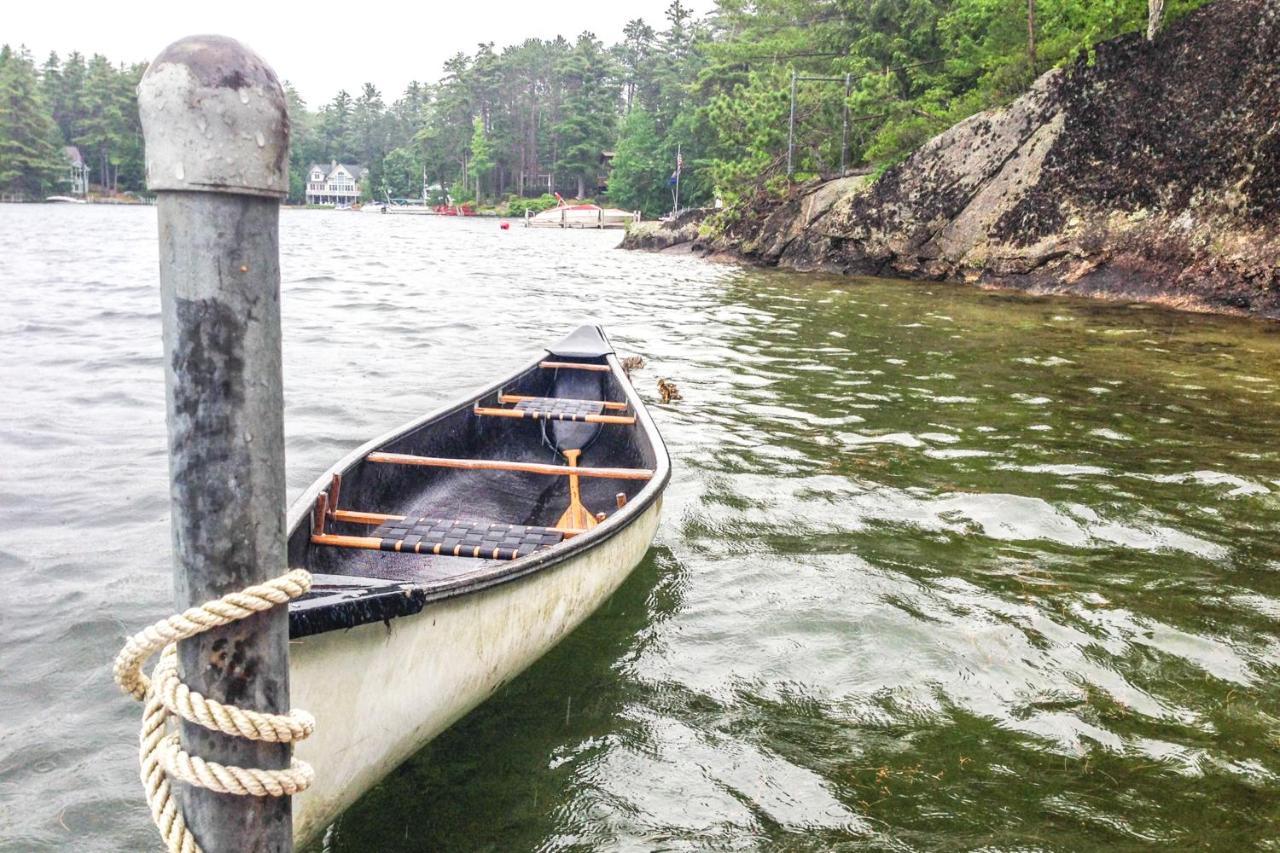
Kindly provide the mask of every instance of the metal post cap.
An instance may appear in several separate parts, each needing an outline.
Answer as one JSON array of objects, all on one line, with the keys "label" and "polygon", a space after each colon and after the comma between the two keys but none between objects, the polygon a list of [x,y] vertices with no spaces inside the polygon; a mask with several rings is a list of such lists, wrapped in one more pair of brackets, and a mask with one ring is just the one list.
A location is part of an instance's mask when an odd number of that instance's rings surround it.
[{"label": "metal post cap", "polygon": [[241,194],[282,198],[289,192],[288,157],[290,126],[284,92],[273,70],[256,54],[234,39],[215,35],[188,36],[168,46],[151,63],[138,86],[138,103],[145,141],[147,184],[152,191],[190,191]]}]

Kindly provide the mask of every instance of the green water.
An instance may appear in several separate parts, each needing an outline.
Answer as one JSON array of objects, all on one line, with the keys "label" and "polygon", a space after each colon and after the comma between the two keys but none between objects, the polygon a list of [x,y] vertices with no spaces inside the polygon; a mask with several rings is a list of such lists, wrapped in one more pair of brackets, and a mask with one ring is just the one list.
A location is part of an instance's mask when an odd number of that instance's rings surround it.
[{"label": "green water", "polygon": [[1280,548],[1276,534],[1280,505],[1280,327],[1131,306],[1024,297],[943,286],[736,271],[688,292],[645,292],[651,319],[622,329],[620,349],[650,358],[638,380],[647,396],[657,375],[673,377],[686,399],[655,411],[676,465],[663,525],[651,554],[605,608],[540,663],[390,776],[329,830],[324,850],[1069,850],[1163,846],[1228,850],[1280,848]]},{"label": "green water", "polygon": [[[508,373],[579,322],[603,322],[620,352],[648,358],[636,380],[673,452],[674,472],[653,551],[606,607],[539,664],[426,748],[345,814],[317,847],[336,851],[711,851],[1276,849],[1280,835],[1280,444],[1280,326],[1137,307],[1021,297],[957,287],[750,272],[686,257],[618,252],[616,232],[498,229],[492,220],[285,211],[281,215],[287,466],[291,498],[360,443]],[[173,611],[155,208],[0,204],[5,309],[0,318],[0,705],[0,852],[154,850],[157,842],[137,777],[138,706],[113,687],[110,664],[126,635]],[[686,399],[657,406],[656,379],[676,381]]]}]

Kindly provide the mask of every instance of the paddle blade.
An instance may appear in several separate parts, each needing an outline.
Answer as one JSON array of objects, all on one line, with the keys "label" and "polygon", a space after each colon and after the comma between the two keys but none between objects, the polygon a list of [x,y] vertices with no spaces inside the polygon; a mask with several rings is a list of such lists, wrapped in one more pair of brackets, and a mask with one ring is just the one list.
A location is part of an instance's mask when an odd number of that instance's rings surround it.
[{"label": "paddle blade", "polygon": [[559,530],[580,530],[589,529],[597,526],[598,522],[595,518],[581,503],[572,503],[554,527]]}]

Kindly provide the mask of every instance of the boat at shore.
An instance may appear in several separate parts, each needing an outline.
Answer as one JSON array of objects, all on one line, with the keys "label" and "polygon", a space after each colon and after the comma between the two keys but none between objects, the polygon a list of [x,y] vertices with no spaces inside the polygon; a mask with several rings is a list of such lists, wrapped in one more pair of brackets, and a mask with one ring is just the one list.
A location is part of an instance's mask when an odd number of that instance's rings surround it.
[{"label": "boat at shore", "polygon": [[601,328],[584,325],[515,373],[463,400],[420,418],[354,451],[318,479],[288,511],[288,564],[313,573],[313,589],[289,609],[292,703],[316,715],[317,732],[297,746],[297,755],[316,769],[313,787],[293,799],[294,838],[305,844],[400,763],[534,662],[609,598],[647,552],[656,529],[670,465],[664,444]]},{"label": "boat at shore", "polygon": [[408,199],[388,199],[386,203],[380,205],[377,212],[388,214],[407,215],[438,215],[437,209],[433,206],[429,206],[420,200]]},{"label": "boat at shore", "polygon": [[51,203],[88,204],[86,199],[62,195],[54,195],[46,198],[45,201]]},{"label": "boat at shore", "polygon": [[641,221],[641,214],[637,211],[628,211],[615,208],[606,208],[593,204],[583,204],[569,205],[557,192],[556,197],[559,203],[557,207],[548,209],[536,214],[526,211],[525,227],[589,229],[623,228],[632,223]]}]

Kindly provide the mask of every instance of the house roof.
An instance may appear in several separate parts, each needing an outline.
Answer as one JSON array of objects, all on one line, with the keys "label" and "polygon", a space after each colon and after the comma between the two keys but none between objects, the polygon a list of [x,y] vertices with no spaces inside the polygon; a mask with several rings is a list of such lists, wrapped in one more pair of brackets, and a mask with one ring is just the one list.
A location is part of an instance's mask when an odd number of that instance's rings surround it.
[{"label": "house roof", "polygon": [[77,146],[64,146],[63,150],[65,159],[72,165],[84,165],[84,160]]},{"label": "house roof", "polygon": [[312,163],[308,169],[308,173],[318,170],[324,174],[327,181],[334,174],[339,166],[343,167],[355,180],[360,180],[370,171],[366,167],[354,164],[335,163],[331,165],[319,163]]}]

